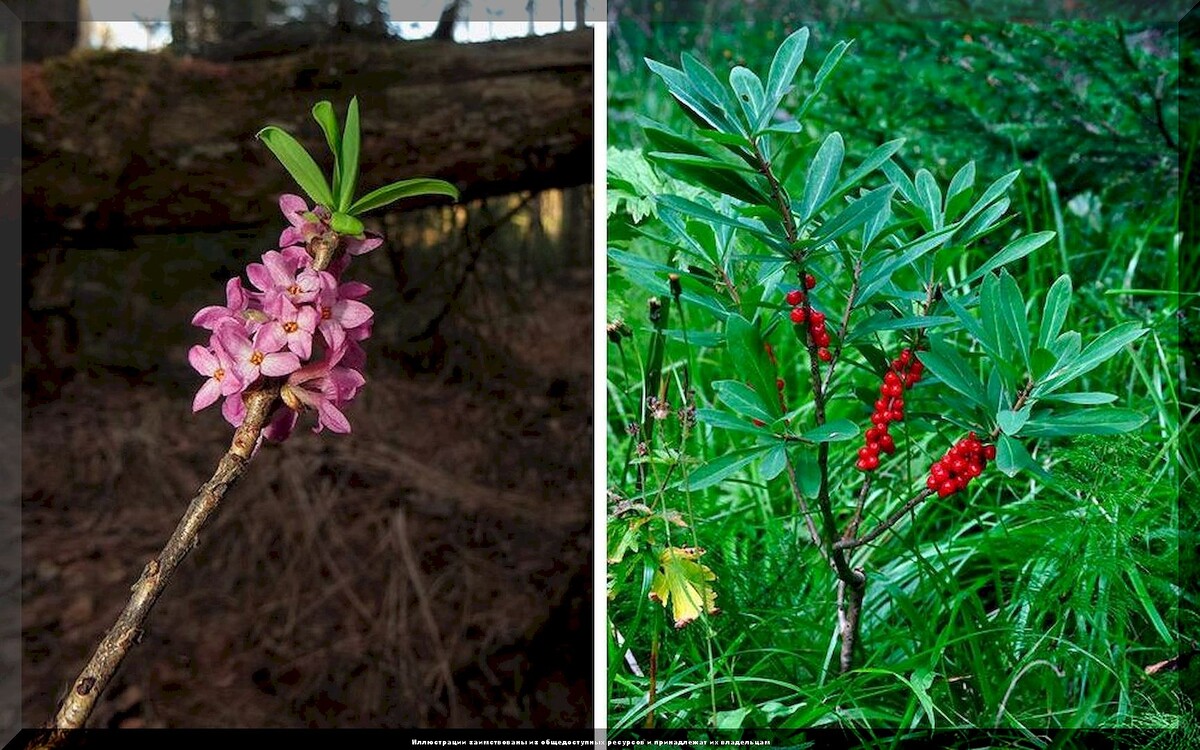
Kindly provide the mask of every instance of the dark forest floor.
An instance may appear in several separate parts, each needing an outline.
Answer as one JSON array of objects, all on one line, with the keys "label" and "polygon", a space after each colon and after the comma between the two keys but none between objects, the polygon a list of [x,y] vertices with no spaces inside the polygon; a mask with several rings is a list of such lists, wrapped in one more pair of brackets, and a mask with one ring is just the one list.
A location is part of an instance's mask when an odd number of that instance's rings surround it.
[{"label": "dark forest floor", "polygon": [[[159,602],[142,641],[122,666],[92,718],[90,726],[315,727],[585,727],[591,725],[592,276],[587,269],[522,296],[522,311],[493,321],[490,330],[445,331],[445,360],[437,373],[411,377],[378,355],[368,371],[368,385],[347,412],[355,432],[344,437],[300,430],[283,446],[266,444]],[[109,371],[79,373],[53,400],[25,409],[22,488],[23,704],[25,726],[41,724],[126,600],[129,586],[166,539],[183,509],[226,446],[231,432],[214,408],[193,417],[180,389],[133,383]]]}]

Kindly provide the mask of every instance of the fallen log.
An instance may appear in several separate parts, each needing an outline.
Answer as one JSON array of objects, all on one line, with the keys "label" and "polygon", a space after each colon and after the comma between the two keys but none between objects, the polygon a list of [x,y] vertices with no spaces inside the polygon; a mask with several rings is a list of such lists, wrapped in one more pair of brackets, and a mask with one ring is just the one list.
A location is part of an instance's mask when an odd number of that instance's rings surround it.
[{"label": "fallen log", "polygon": [[475,44],[399,40],[317,46],[289,55],[226,63],[132,51],[79,53],[27,66],[22,75],[23,211],[28,227],[77,231],[188,231],[252,225],[277,217],[276,196],[297,188],[254,134],[266,124],[277,124],[296,135],[325,168],[331,163],[322,134],[309,115],[313,103],[328,98],[341,112],[352,95],[360,97],[363,135],[359,194],[391,181],[416,176],[438,177],[457,184],[465,201],[514,192],[581,185],[592,181],[592,32],[584,31]]}]

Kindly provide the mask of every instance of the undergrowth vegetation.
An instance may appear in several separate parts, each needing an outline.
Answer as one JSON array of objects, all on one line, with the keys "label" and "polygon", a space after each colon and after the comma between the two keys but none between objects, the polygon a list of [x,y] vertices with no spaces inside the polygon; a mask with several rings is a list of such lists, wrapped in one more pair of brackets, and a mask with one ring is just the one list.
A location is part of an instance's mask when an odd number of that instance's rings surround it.
[{"label": "undergrowth vegetation", "polygon": [[832,726],[863,733],[954,727],[1005,727],[1032,737],[1038,728],[1135,728],[1190,736],[1197,603],[1190,590],[1195,537],[1178,499],[1197,462],[1184,430],[1194,410],[1179,322],[1196,314],[1180,292],[1180,180],[1191,163],[1197,130],[1180,122],[1171,92],[1179,81],[1173,26],[1088,22],[1036,25],[975,22],[812,26],[804,46],[792,20],[736,18],[688,26],[625,21],[610,31],[608,202],[608,725],[616,731],[638,727],[794,728]]}]

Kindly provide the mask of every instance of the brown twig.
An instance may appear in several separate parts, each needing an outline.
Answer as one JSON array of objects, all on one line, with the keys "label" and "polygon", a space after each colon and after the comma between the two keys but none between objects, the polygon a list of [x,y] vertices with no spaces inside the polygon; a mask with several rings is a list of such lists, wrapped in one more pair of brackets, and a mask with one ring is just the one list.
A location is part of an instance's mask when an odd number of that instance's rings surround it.
[{"label": "brown twig", "polygon": [[214,473],[194,497],[170,538],[158,556],[146,564],[124,609],[95,650],[87,664],[76,679],[54,718],[52,725],[55,730],[77,729],[84,726],[99,697],[131,648],[141,640],[144,624],[158,598],[168,584],[179,564],[197,544],[200,532],[215,512],[229,489],[243,474],[270,414],[278,399],[279,386],[271,386],[246,395],[246,418],[235,432],[229,450],[222,456]]},{"label": "brown twig", "polygon": [[[281,382],[275,379],[266,379],[256,388],[244,393],[245,417],[235,432],[230,447],[221,458],[211,478],[199,489],[158,556],[147,563],[137,581],[131,588],[132,593],[125,607],[94,651],[87,664],[75,680],[48,727],[52,732],[35,737],[30,747],[40,750],[57,747],[67,738],[66,730],[83,728],[103,691],[132,647],[141,641],[144,625],[156,601],[166,588],[180,563],[198,543],[200,533],[219,507],[227,492],[242,476],[259,443],[262,433],[276,407],[282,404],[280,397]],[[308,244],[308,252],[313,258],[312,268],[319,271],[326,269],[343,251],[337,235],[330,234],[313,238]]]}]

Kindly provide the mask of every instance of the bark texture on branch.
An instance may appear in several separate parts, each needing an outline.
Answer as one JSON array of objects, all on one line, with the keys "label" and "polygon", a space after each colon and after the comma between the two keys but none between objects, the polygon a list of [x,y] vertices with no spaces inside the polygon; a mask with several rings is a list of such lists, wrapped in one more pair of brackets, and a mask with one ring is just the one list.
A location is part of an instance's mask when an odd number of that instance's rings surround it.
[{"label": "bark texture on branch", "polygon": [[23,207],[28,221],[73,229],[203,229],[259,223],[275,216],[277,195],[297,188],[255,135],[267,123],[280,126],[296,135],[326,169],[332,163],[322,135],[309,113],[314,103],[327,98],[342,112],[351,96],[358,95],[362,109],[361,193],[392,181],[417,176],[438,177],[457,184],[465,199],[584,184],[592,181],[592,33],[587,31],[464,45],[422,41],[395,41],[312,47],[296,54],[243,62],[221,63],[138,52],[96,52],[55,59],[23,71]]}]

